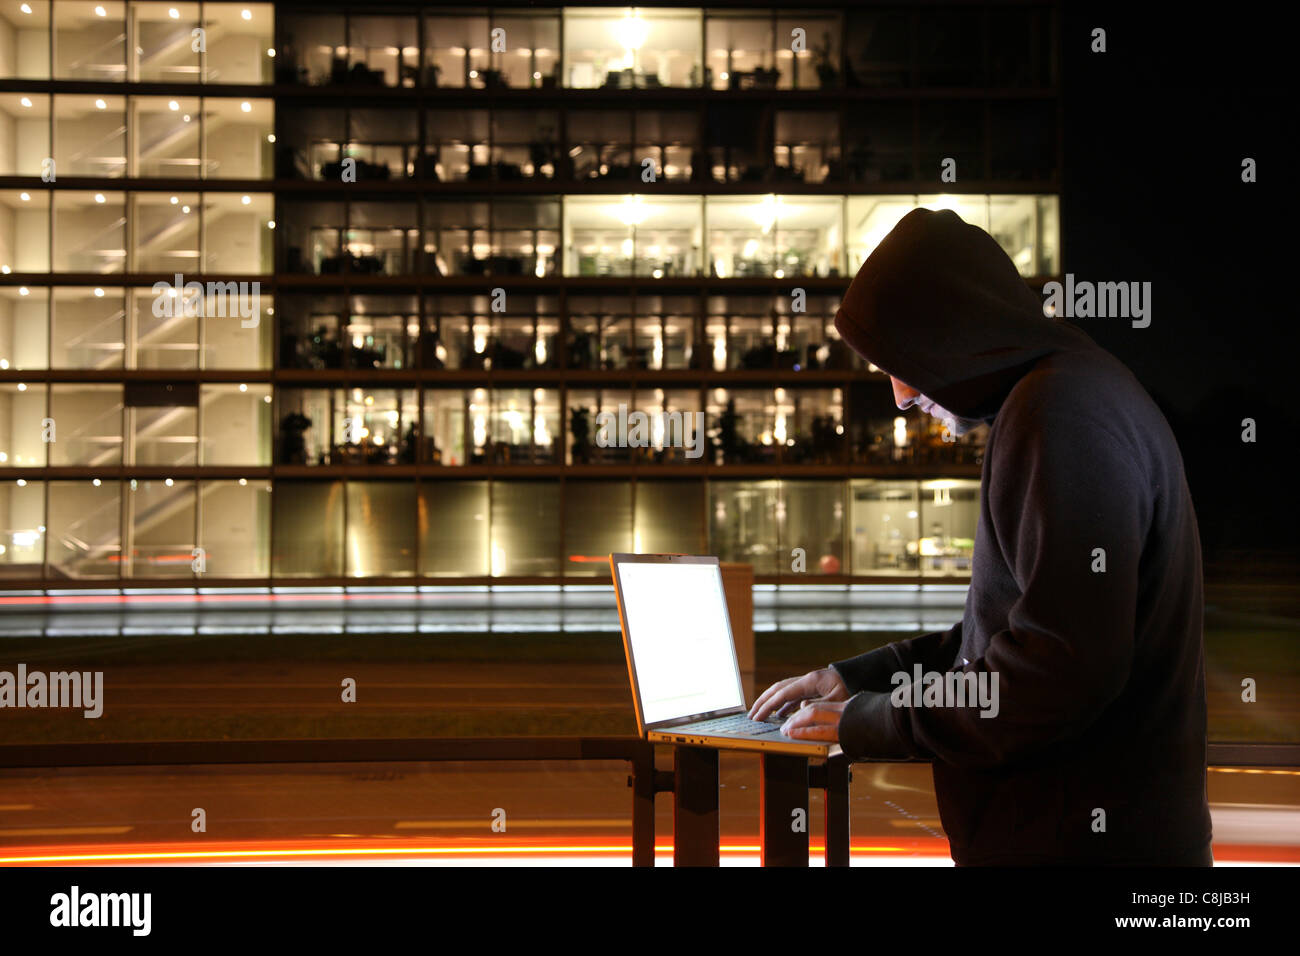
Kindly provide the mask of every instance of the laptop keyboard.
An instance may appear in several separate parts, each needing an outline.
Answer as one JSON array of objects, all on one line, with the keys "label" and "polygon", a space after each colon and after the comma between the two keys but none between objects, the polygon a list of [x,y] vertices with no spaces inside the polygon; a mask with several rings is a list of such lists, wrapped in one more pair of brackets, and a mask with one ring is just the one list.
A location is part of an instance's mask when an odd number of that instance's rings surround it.
[{"label": "laptop keyboard", "polygon": [[718,733],[732,733],[756,736],[780,731],[781,723],[773,723],[751,720],[744,714],[727,716],[689,725],[689,729],[693,732]]}]

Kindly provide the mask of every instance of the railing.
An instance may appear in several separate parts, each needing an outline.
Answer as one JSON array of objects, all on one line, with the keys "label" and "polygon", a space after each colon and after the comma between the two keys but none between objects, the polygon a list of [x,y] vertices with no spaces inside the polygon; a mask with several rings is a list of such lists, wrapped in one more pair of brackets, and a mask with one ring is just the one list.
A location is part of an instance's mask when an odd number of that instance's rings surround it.
[{"label": "railing", "polygon": [[[178,486],[169,494],[144,509],[135,512],[128,531],[128,543],[125,548],[120,543],[120,535],[116,527],[103,538],[96,541],[87,541],[79,535],[84,527],[99,522],[106,511],[118,512],[121,503],[115,498],[84,516],[57,535],[56,539],[67,556],[59,561],[51,560],[50,567],[68,578],[79,577],[78,572],[85,563],[102,561],[105,554],[122,553],[134,563],[137,550],[132,539],[172,516],[176,511],[193,506],[193,499],[188,489]],[[184,555],[183,563],[188,571],[193,545],[185,541],[172,544],[155,546],[149,551],[170,556]],[[205,496],[213,490],[211,485],[202,487],[201,494]],[[125,573],[133,573],[133,569],[127,568]],[[165,417],[170,409],[163,412]]]},{"label": "railing", "polygon": [[[624,761],[632,767],[627,783],[632,792],[632,865],[655,865],[655,794],[674,792],[674,864],[717,864],[716,763],[712,773],[698,773],[689,781],[685,772],[696,755],[715,762],[717,750],[691,747],[676,748],[676,771],[658,771],[655,764],[655,745],[638,737],[379,738],[344,740],[274,739],[34,744],[0,744],[0,770],[127,766],[228,765],[485,761],[504,762],[551,760],[584,761]],[[805,779],[793,763],[775,775],[764,758],[763,857],[765,863],[802,865],[807,863],[806,839],[791,841],[787,835],[789,816],[768,807],[768,798],[806,804],[806,785],[824,789],[827,812],[825,853],[828,867],[849,864],[849,765],[842,756],[807,768]],[[1209,744],[1209,766],[1300,766],[1300,744],[1226,744]]]},{"label": "railing", "polygon": [[[73,534],[64,532],[55,538],[69,557],[59,561],[54,554],[47,554],[48,566],[52,577],[57,575],[70,580],[85,580],[83,568],[88,561],[103,561],[105,555],[120,554],[121,546],[115,543],[94,545]],[[110,503],[115,510],[119,504],[115,501]],[[107,506],[102,507],[92,514],[96,514]]]},{"label": "railing", "polygon": [[[121,167],[124,173],[126,165],[126,156],[100,157],[90,160],[93,152],[106,143],[124,136],[127,128],[124,124],[113,129],[107,134],[71,156],[68,163],[68,171],[74,174],[84,174],[77,166],[82,161]],[[89,174],[96,175],[101,175],[92,170]]]},{"label": "railing", "polygon": [[[138,255],[147,247],[163,240],[188,226],[192,226],[197,237],[197,217],[189,215],[178,214],[148,234],[137,238],[135,243]],[[169,250],[163,254],[174,255],[186,254],[180,250]],[[197,256],[197,250],[186,250],[191,256]],[[153,271],[146,269],[141,269],[141,271]]]},{"label": "railing", "polygon": [[[75,368],[103,369],[111,366],[116,362],[120,363],[120,358],[114,353],[120,353],[123,348],[122,336],[125,316],[125,309],[119,309],[79,334],[63,343],[62,348],[68,358],[65,364]],[[78,357],[73,361],[73,351],[83,348],[99,356],[95,359]],[[102,340],[86,344],[93,337]]]},{"label": "railing", "polygon": [[[179,46],[191,46],[191,27],[184,26],[174,30],[167,36],[158,40],[155,47],[146,53],[140,53],[136,65],[143,66],[162,57],[167,55]],[[181,66],[181,68],[175,68],[168,66],[169,71],[182,69],[190,73],[190,66]]]},{"label": "railing", "polygon": [[117,58],[118,62],[100,63],[90,63],[105,51],[117,45],[125,48],[126,34],[122,32],[112,37],[69,65],[68,76],[77,79],[97,79],[104,75],[115,78],[124,73],[126,68],[119,53]]},{"label": "railing", "polygon": [[672,775],[656,773],[654,745],[635,737],[517,737],[513,738],[448,738],[324,740],[249,740],[32,744],[0,744],[0,770],[71,767],[150,766],[310,763],[355,763],[566,760],[571,761],[624,761],[631,765],[633,860],[633,866],[654,866],[654,794],[668,788]]},{"label": "railing", "polygon": [[[123,404],[119,401],[94,417],[90,421],[82,423],[76,430],[62,437],[60,442],[66,442],[71,448],[81,441],[92,447],[106,445],[112,446],[104,448],[83,461],[70,462],[70,464],[96,466],[107,464],[107,459],[120,454],[122,439],[122,417]],[[106,419],[108,423],[108,438],[96,437]]]},{"label": "railing", "polygon": [[[178,124],[172,127],[155,139],[140,146],[140,157],[143,161],[149,154],[177,140],[190,136],[197,137],[200,124],[191,122]],[[210,135],[216,130],[209,130]]]},{"label": "railing", "polygon": [[[121,247],[122,230],[126,222],[126,216],[120,216],[83,242],[68,254],[68,271],[77,272],[106,272],[106,260],[121,260],[125,262],[126,250]],[[94,250],[95,244],[115,231],[118,235],[114,247],[109,249]]]}]

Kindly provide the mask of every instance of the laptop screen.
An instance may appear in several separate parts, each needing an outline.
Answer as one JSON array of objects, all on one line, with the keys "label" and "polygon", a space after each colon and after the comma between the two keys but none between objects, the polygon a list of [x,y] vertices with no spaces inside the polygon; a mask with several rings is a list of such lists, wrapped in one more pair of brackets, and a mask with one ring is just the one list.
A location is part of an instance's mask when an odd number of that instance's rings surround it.
[{"label": "laptop screen", "polygon": [[648,563],[623,561],[618,566],[622,600],[644,722],[649,725],[664,720],[695,715],[744,705],[719,566],[715,563]]}]

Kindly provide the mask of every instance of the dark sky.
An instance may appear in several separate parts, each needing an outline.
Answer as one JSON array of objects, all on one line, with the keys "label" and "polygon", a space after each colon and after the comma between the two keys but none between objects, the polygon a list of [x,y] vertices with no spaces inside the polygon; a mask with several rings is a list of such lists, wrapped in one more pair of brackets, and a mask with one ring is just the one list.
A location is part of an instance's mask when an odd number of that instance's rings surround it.
[{"label": "dark sky", "polygon": [[[1064,269],[1080,280],[1153,282],[1151,326],[1136,330],[1124,319],[1078,319],[1077,323],[1131,368],[1164,410],[1180,440],[1208,559],[1233,557],[1236,550],[1275,552],[1273,557],[1295,559],[1298,509],[1284,465],[1298,433],[1292,393],[1297,381],[1291,298],[1283,293],[1296,269],[1296,240],[1283,226],[1294,206],[1281,142],[1294,125],[1295,104],[1285,95],[1282,75],[1295,54],[1283,48],[1287,32],[1271,17],[1243,5],[1202,15],[1198,8],[1172,6],[1139,12],[1119,5],[1066,5],[1063,26],[1063,73],[1065,124],[1062,215]],[[1241,183],[1241,160],[1248,156],[1257,160],[1259,183]],[[1107,53],[1090,52],[1092,28],[1107,28]],[[1241,442],[1241,420],[1249,416],[1257,422],[1257,444]]]}]

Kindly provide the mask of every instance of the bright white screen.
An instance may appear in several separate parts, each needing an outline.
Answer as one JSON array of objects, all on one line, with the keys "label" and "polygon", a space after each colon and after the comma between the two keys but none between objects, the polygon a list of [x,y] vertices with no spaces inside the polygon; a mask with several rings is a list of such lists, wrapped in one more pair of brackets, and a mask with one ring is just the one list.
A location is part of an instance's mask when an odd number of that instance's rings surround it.
[{"label": "bright white screen", "polygon": [[641,700],[642,712],[646,723],[744,705],[743,694],[739,681],[728,626],[720,572],[716,565],[675,563],[620,563],[621,592]]}]

